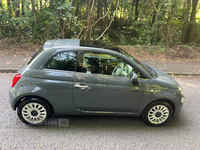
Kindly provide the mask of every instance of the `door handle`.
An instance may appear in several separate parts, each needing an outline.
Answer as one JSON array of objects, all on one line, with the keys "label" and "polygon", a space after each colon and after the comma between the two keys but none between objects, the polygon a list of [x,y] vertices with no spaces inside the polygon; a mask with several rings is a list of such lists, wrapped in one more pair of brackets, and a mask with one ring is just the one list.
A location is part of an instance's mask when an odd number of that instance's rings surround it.
[{"label": "door handle", "polygon": [[88,88],[90,86],[82,85],[74,85],[74,87],[84,88]]}]

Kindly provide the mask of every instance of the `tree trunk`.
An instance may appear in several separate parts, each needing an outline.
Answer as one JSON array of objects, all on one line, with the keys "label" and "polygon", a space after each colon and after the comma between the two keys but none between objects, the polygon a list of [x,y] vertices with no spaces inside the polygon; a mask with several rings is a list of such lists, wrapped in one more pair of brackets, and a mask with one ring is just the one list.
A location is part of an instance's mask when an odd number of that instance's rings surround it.
[{"label": "tree trunk", "polygon": [[186,40],[188,28],[188,21],[189,15],[191,4],[191,0],[187,0],[187,7],[186,5],[187,9],[187,10],[185,14],[184,22],[184,26],[182,30],[181,37],[181,41],[184,45],[186,42]]},{"label": "tree trunk", "polygon": [[162,7],[163,0],[158,0],[157,5],[157,7],[155,4],[153,0],[151,0],[154,10],[153,14],[152,23],[152,27],[153,25],[153,24],[157,22],[158,17]]},{"label": "tree trunk", "polygon": [[25,12],[24,5],[25,1],[23,0],[21,1],[22,7],[22,16],[25,16]]},{"label": "tree trunk", "polygon": [[38,1],[40,2],[40,11],[42,11],[42,0]]},{"label": "tree trunk", "polygon": [[[77,0],[76,3],[76,8],[75,15],[76,17],[79,13],[79,1]],[[77,20],[79,18],[78,16]]]},{"label": "tree trunk", "polygon": [[37,25],[37,18],[35,8],[34,2],[35,1],[31,0],[32,7],[32,11],[35,23],[36,27]]},{"label": "tree trunk", "polygon": [[[172,7],[168,17],[166,26],[167,28],[167,32],[166,36],[167,34],[166,38],[167,36],[167,41],[168,43],[171,42],[172,39],[170,37],[171,23],[172,15],[173,8]],[[173,7],[173,6],[174,5],[170,6]]]},{"label": "tree trunk", "polygon": [[122,27],[122,23],[123,13],[122,9],[123,11],[123,4],[121,4],[121,12],[119,16],[120,16],[119,19],[119,24],[118,28],[121,28]]},{"label": "tree trunk", "polygon": [[157,19],[156,18],[158,14],[158,9],[157,9],[153,0],[151,0],[153,7],[154,8],[153,15],[151,23],[151,26],[153,26],[153,25],[156,21]]},{"label": "tree trunk", "polygon": [[64,27],[65,29],[64,24],[64,22],[62,17],[63,11],[62,9],[57,9],[59,21],[59,27],[60,25],[59,29],[59,33],[60,32],[62,37],[60,38],[64,39],[65,35]]},{"label": "tree trunk", "polygon": [[15,17],[19,17],[20,11],[20,1],[15,1]]},{"label": "tree trunk", "polygon": [[0,8],[4,8],[2,6],[2,0],[0,0]]},{"label": "tree trunk", "polygon": [[135,11],[135,21],[139,20],[138,19],[139,12],[138,11],[139,0],[136,0]]},{"label": "tree trunk", "polygon": [[[103,15],[103,1],[100,1],[100,17],[104,16]],[[100,25],[102,28],[103,24],[103,19],[101,19],[100,21]]]},{"label": "tree trunk", "polygon": [[[107,6],[108,8],[107,4],[107,0],[105,0],[104,3],[104,15],[105,15],[107,11]],[[105,21],[105,25],[107,28],[108,22],[108,16],[106,16]]]},{"label": "tree trunk", "polygon": [[191,24],[190,25],[191,32],[189,33],[191,34],[190,38],[190,42],[194,42],[195,41],[196,33],[196,11],[198,0],[192,0],[192,10],[190,20]]},{"label": "tree trunk", "polygon": [[153,26],[154,22],[155,24],[157,13],[156,15],[156,11],[153,11],[153,15],[151,23],[151,26]]},{"label": "tree trunk", "polygon": [[[114,24],[113,22],[114,26],[113,24],[114,28],[116,28],[118,27],[117,17],[117,13],[115,13],[114,20]],[[114,11],[114,7],[111,7],[111,13],[115,12]]]},{"label": "tree trunk", "polygon": [[9,11],[9,17],[12,18],[12,14],[11,5],[11,0],[7,0],[7,7]]},{"label": "tree trunk", "polygon": [[90,16],[91,14],[90,19],[89,28],[90,28],[88,32],[89,32],[89,40],[91,40],[92,36],[91,38],[92,32],[92,28],[94,27],[92,27],[94,15],[94,6],[95,0],[93,0],[92,3],[90,11]]},{"label": "tree trunk", "polygon": [[174,9],[177,7],[176,3],[173,3],[171,6],[171,8],[168,14],[169,14],[168,17],[166,26],[167,30],[167,35],[166,33],[167,41],[168,43],[172,43],[173,39],[172,41],[173,37],[173,32],[171,32],[171,23],[173,15],[173,14],[176,10]]},{"label": "tree trunk", "polygon": [[130,13],[129,14],[131,26],[133,24],[132,13],[133,13],[133,9],[135,5],[135,0],[132,0],[131,4],[130,2]]},{"label": "tree trunk", "polygon": [[7,0],[7,7],[10,7],[10,0]]},{"label": "tree trunk", "polygon": [[99,18],[100,10],[100,1],[97,1],[97,20]]},{"label": "tree trunk", "polygon": [[[89,30],[90,24],[90,16],[91,18],[90,14],[91,16],[90,12],[91,4],[91,0],[88,0],[87,8],[86,12],[87,10],[87,24],[88,28],[85,33],[84,35],[85,35],[85,39],[89,38],[88,37],[88,34],[86,32],[90,31]],[[82,39],[82,38],[81,37],[81,39]]]}]

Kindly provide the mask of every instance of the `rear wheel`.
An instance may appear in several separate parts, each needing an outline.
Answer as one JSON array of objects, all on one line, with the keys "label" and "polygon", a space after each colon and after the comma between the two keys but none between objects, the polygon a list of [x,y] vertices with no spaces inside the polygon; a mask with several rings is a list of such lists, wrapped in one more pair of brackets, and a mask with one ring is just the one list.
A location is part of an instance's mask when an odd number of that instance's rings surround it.
[{"label": "rear wheel", "polygon": [[38,99],[37,99],[33,98],[35,99],[30,99],[24,100],[18,107],[18,111],[17,109],[18,116],[23,123],[33,126],[43,125],[46,119],[49,118],[49,117],[51,113],[51,108],[45,101]]},{"label": "rear wheel", "polygon": [[173,109],[171,105],[166,101],[158,101],[154,102],[147,106],[144,111],[142,115],[143,121],[144,119],[144,122],[152,126],[161,126],[167,123],[172,117],[173,113]]}]

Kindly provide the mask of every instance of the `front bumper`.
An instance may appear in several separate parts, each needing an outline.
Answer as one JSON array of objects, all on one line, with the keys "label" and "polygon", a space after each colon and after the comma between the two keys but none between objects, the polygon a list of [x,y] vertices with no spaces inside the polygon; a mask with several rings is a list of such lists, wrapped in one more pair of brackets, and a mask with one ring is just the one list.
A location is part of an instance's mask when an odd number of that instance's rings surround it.
[{"label": "front bumper", "polygon": [[183,94],[181,94],[181,97],[179,101],[179,104],[175,106],[175,108],[174,117],[178,115],[180,113],[181,109],[183,106],[183,105],[185,98]]}]

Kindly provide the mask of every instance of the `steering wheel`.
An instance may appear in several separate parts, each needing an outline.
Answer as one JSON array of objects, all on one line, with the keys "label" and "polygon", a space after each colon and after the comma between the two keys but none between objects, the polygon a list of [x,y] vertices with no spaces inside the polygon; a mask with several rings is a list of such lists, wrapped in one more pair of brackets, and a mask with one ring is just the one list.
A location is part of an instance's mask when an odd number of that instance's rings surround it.
[{"label": "steering wheel", "polygon": [[114,69],[112,73],[112,75],[116,76],[120,75],[121,71],[122,72],[124,65],[121,61]]},{"label": "steering wheel", "polygon": [[129,75],[132,71],[133,69],[130,65],[126,64],[126,65],[123,69],[121,73],[121,75],[126,77],[129,76]]}]

